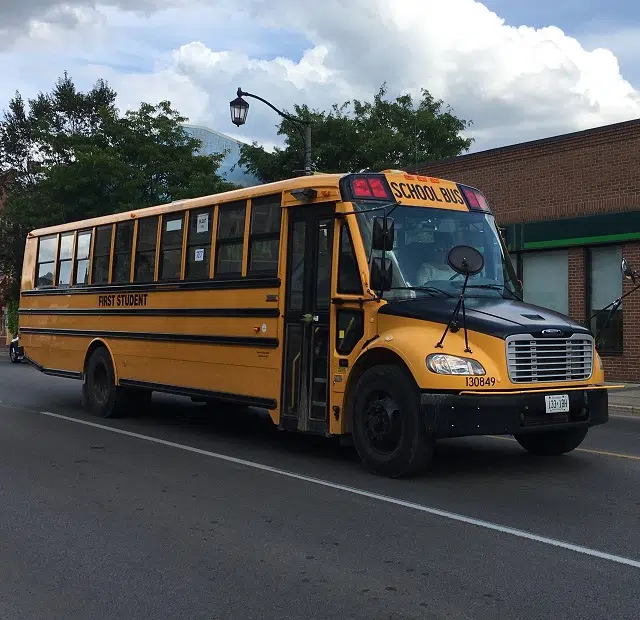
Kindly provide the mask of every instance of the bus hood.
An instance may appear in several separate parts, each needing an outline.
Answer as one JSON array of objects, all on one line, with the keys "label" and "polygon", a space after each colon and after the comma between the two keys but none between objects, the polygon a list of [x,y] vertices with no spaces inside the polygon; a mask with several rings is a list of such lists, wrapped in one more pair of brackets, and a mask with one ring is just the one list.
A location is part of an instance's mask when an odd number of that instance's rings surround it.
[{"label": "bus hood", "polygon": [[[467,329],[503,339],[510,335],[524,333],[542,337],[565,337],[575,333],[591,334],[585,326],[555,311],[515,300],[509,300],[501,298],[484,298],[470,297],[465,299]],[[458,300],[457,298],[426,298],[397,301],[390,301],[379,309],[379,314],[423,320],[446,325],[450,319]],[[462,312],[457,322],[462,327]]]}]

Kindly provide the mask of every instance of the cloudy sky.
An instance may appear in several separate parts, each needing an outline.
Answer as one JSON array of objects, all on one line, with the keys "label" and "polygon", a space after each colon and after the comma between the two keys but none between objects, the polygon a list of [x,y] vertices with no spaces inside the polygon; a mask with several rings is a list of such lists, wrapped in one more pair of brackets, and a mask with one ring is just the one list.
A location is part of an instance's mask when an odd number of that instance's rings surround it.
[{"label": "cloudy sky", "polygon": [[239,85],[287,108],[295,101],[321,109],[351,97],[369,98],[385,80],[392,94],[417,93],[422,86],[451,105],[457,115],[473,121],[474,151],[640,117],[640,4],[629,0],[305,0],[36,0],[0,0],[0,106],[3,110],[16,89],[28,97],[49,88],[65,69],[83,89],[102,76],[118,91],[121,109],[169,98],[193,123],[206,125],[247,141],[258,140],[268,146],[276,142],[274,113],[255,102],[247,124],[239,130],[230,124],[228,105]]}]

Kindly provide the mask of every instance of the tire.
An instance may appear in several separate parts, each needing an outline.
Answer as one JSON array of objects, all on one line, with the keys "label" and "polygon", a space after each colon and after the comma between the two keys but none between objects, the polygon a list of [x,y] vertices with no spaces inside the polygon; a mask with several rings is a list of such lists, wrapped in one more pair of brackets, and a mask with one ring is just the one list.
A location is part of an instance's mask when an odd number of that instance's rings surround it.
[{"label": "tire", "polygon": [[18,359],[16,350],[13,346],[9,346],[9,355],[11,363],[19,363],[20,360]]},{"label": "tire", "polygon": [[427,433],[420,410],[420,394],[412,378],[403,368],[393,365],[381,365],[370,368],[363,373],[355,386],[352,432],[353,439],[356,450],[365,466],[374,474],[395,478],[417,474],[425,470],[432,460],[434,451],[434,438]]},{"label": "tire", "polygon": [[92,414],[105,418],[111,418],[120,417],[126,410],[126,392],[122,389],[115,385],[115,374],[110,354],[104,347],[100,347],[92,353],[87,364],[85,381],[83,385],[83,400],[86,407]]},{"label": "tire", "polygon": [[578,447],[587,435],[588,428],[578,428],[574,429],[568,429],[525,434],[517,434],[513,436],[524,449],[533,454],[541,456],[558,456],[572,451]]}]

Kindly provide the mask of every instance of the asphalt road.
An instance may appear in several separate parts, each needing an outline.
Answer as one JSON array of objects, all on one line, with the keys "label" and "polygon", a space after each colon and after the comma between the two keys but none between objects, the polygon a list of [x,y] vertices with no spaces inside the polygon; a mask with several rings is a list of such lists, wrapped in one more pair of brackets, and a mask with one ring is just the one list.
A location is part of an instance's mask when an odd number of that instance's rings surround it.
[{"label": "asphalt road", "polygon": [[640,419],[615,418],[605,427],[592,430],[582,450],[557,459],[532,458],[513,441],[489,438],[447,441],[439,445],[435,469],[419,479],[391,481],[364,472],[353,450],[325,440],[278,433],[259,412],[227,420],[205,415],[203,409],[187,400],[154,396],[153,414],[127,420],[105,421],[88,416],[81,410],[79,382],[46,377],[24,364],[14,365],[0,359],[0,619],[97,618],[187,618],[292,619],[324,618],[510,619],[637,620],[640,616]]}]

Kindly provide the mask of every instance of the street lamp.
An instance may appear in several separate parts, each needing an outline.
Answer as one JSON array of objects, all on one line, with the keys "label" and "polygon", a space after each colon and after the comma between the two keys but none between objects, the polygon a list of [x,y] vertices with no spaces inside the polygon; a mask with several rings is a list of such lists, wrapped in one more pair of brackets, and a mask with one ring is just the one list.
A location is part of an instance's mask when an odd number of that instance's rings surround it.
[{"label": "street lamp", "polygon": [[249,108],[249,103],[244,100],[243,97],[249,97],[254,98],[264,103],[272,109],[282,117],[298,125],[303,126],[304,130],[305,156],[305,175],[312,175],[311,148],[311,122],[287,114],[283,112],[266,100],[256,95],[243,91],[238,87],[236,99],[230,102],[231,119],[233,124],[239,127],[245,124]]},{"label": "street lamp", "polygon": [[249,107],[249,103],[245,101],[242,97],[238,96],[237,98],[230,102],[231,115],[232,119],[232,123],[239,127],[244,124],[245,124],[248,113]]}]

